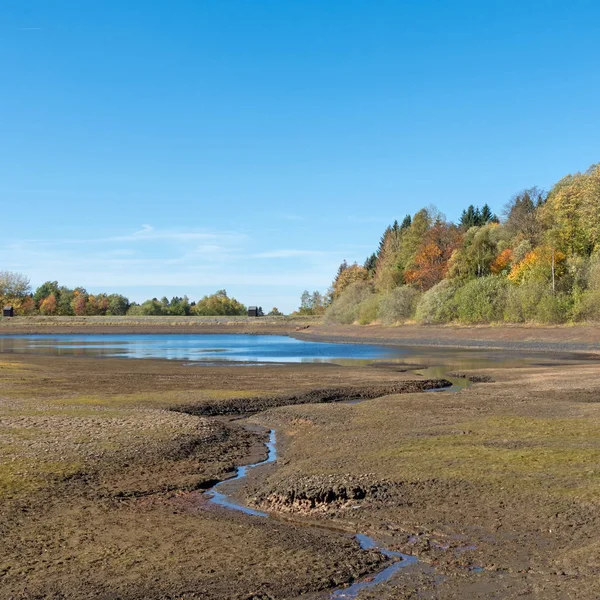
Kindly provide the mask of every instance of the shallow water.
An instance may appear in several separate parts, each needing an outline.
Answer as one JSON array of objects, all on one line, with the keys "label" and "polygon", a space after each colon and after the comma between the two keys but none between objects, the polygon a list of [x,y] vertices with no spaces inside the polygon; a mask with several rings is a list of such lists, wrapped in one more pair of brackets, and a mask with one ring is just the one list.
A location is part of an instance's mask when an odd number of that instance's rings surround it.
[{"label": "shallow water", "polygon": [[[274,363],[331,363],[350,366],[367,366],[380,362],[412,370],[424,366],[439,365],[439,373],[447,371],[491,367],[507,367],[564,362],[571,357],[542,354],[519,354],[515,352],[474,349],[457,349],[401,347],[366,344],[313,342],[281,336],[238,334],[87,334],[57,335],[46,334],[42,335],[0,335],[0,352],[4,353],[102,357],[106,358],[161,359],[184,361],[191,365],[245,363],[251,366]],[[439,375],[430,368],[425,376],[435,378]]]},{"label": "shallow water", "polygon": [[235,477],[219,482],[209,490],[205,494],[212,503],[225,508],[242,512],[249,515],[261,517],[268,517],[267,513],[250,508],[237,502],[222,492],[218,491],[218,488],[224,485],[246,477],[249,470],[275,461],[277,457],[276,440],[276,434],[274,430],[270,430],[269,435],[269,439],[266,445],[268,452],[267,458],[259,462],[248,465],[237,467]]},{"label": "shallow water", "polygon": [[418,561],[417,557],[397,552],[391,551],[381,546],[372,538],[364,534],[356,534],[355,538],[359,543],[363,550],[376,549],[382,554],[387,557],[395,560],[395,562],[368,579],[356,582],[347,588],[336,590],[330,596],[331,599],[351,599],[356,598],[361,591],[370,587],[373,587],[387,581],[401,569],[417,563]]},{"label": "shallow water", "polygon": [[337,344],[305,341],[283,336],[236,334],[124,334],[90,335],[71,335],[0,336],[0,352],[102,357],[142,358],[181,360],[193,363],[217,363],[234,361],[255,363],[292,362],[326,362],[338,359],[359,360],[397,359],[407,355],[409,350],[382,346],[370,345]]}]

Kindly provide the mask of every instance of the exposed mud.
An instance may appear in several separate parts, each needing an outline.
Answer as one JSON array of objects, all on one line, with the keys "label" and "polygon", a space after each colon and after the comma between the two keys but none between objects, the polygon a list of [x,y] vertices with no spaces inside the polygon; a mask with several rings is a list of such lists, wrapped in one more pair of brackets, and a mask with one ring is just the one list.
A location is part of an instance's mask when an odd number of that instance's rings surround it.
[{"label": "exposed mud", "polygon": [[[367,368],[318,365],[189,368],[173,362],[0,355],[0,598],[145,598],[262,599],[326,599],[333,588],[348,585],[388,564],[379,551],[365,551],[343,532],[365,531],[393,551],[418,556],[419,563],[396,574],[390,581],[360,591],[358,599],[487,598],[592,599],[600,598],[600,506],[598,500],[600,445],[600,364],[581,360],[511,368],[458,371],[477,383],[456,394],[421,394],[410,388],[417,377],[396,364]],[[246,429],[249,422],[277,429],[282,452],[275,466],[249,474],[248,484],[234,491],[245,502],[281,517],[262,520],[216,507],[201,493],[209,486],[232,477],[237,466],[265,459],[264,434]],[[362,390],[369,400],[356,404],[341,402],[351,390]],[[253,415],[248,419],[229,421],[240,413]]]},{"label": "exposed mud", "polygon": [[296,394],[247,398],[230,398],[217,404],[209,402],[197,403],[190,405],[176,406],[172,410],[189,414],[206,416],[237,415],[250,414],[267,410],[272,408],[291,405],[332,403],[345,401],[366,400],[392,394],[413,393],[449,387],[453,384],[449,381],[444,379],[429,379],[425,380],[408,380],[394,385],[378,386],[357,386],[351,387],[318,389]]}]

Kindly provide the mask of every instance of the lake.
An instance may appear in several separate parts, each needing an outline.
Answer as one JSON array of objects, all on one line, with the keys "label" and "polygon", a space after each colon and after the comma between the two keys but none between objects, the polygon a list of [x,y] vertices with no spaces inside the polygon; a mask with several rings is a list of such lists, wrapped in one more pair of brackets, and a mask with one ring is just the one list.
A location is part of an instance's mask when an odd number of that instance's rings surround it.
[{"label": "lake", "polygon": [[315,363],[332,362],[337,364],[356,365],[377,362],[389,362],[410,365],[441,365],[439,373],[429,369],[428,376],[437,377],[450,367],[454,369],[481,368],[488,366],[521,366],[525,363],[532,364],[547,364],[565,361],[566,357],[536,354],[520,355],[514,352],[477,349],[425,348],[387,346],[367,344],[345,344],[305,341],[283,336],[238,334],[83,334],[61,335],[42,334],[38,335],[0,335],[0,353],[130,358],[139,359],[162,359],[186,361],[192,364],[208,364],[238,362],[252,365],[268,363]]},{"label": "lake", "polygon": [[282,336],[235,334],[118,334],[98,335],[75,334],[63,335],[0,336],[0,352],[105,357],[169,359],[195,362],[228,362],[232,361],[258,363],[285,362],[323,362],[337,359],[370,360],[398,358],[407,354],[407,350],[382,346],[351,344],[339,344],[304,341]]}]

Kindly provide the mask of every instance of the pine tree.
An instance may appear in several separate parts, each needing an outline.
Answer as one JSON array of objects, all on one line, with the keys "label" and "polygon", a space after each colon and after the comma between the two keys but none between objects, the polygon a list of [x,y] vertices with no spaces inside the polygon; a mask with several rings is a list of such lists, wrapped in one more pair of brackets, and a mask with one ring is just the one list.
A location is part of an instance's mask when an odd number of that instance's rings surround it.
[{"label": "pine tree", "polygon": [[382,235],[379,244],[378,249],[376,253],[377,259],[380,259],[383,255],[387,239],[391,232],[391,228],[392,227],[388,226]]},{"label": "pine tree", "polygon": [[468,229],[472,227],[477,225],[476,220],[476,212],[475,208],[471,203],[467,209],[462,211],[460,222],[460,226],[464,228],[464,229]]},{"label": "pine tree", "polygon": [[368,272],[371,279],[374,275],[376,270],[377,262],[377,256],[374,252],[365,260],[364,267]]},{"label": "pine tree", "polygon": [[484,225],[492,221],[494,216],[488,204],[486,202],[482,208],[480,214],[480,225]]}]

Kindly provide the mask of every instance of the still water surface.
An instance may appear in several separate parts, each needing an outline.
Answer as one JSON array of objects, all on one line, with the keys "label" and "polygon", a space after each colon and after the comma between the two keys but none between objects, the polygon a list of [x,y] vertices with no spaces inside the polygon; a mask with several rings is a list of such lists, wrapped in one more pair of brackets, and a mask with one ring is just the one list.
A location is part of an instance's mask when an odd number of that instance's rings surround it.
[{"label": "still water surface", "polygon": [[70,335],[0,336],[0,352],[106,357],[146,358],[209,362],[236,361],[257,363],[280,362],[320,362],[337,359],[369,360],[400,357],[408,351],[388,347],[369,345],[352,345],[302,341],[282,336],[251,335],[245,334],[159,334],[131,334],[87,335]]},{"label": "still water surface", "polygon": [[[474,368],[523,366],[523,364],[547,364],[555,362],[565,362],[565,357],[529,354],[525,355],[512,352],[477,349],[462,350],[455,349],[402,347],[361,344],[346,344],[305,341],[283,336],[236,334],[121,334],[93,335],[83,334],[63,335],[0,335],[0,352],[6,353],[128,358],[143,359],[165,359],[186,361],[192,364],[206,364],[225,363],[235,361],[252,365],[268,363],[318,363],[327,362],[355,366],[363,364],[386,363],[405,365],[411,369],[422,365],[430,367],[424,375],[431,377],[440,377],[450,369],[470,369]],[[431,369],[432,365],[438,365],[438,372]]]}]

